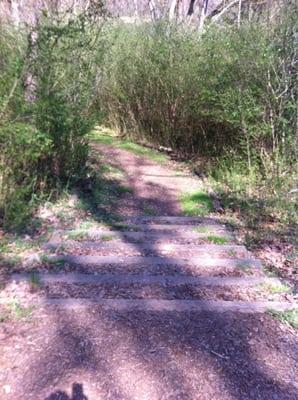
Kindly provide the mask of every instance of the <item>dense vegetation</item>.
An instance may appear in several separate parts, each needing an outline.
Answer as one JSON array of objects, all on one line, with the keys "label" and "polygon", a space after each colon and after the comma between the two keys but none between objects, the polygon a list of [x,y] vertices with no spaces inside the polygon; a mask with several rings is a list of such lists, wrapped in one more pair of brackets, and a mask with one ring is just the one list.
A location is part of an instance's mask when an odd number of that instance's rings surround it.
[{"label": "dense vegetation", "polygon": [[274,21],[245,22],[239,27],[229,24],[211,27],[203,33],[191,30],[183,25],[160,23],[154,26],[150,24],[131,27],[124,24],[111,32],[117,37],[107,56],[106,61],[104,104],[109,121],[121,134],[128,135],[137,140],[146,140],[153,143],[171,147],[181,153],[203,159],[206,170],[217,181],[225,182],[234,191],[250,196],[255,189],[263,189],[263,195],[277,198],[282,189],[282,202],[287,201],[291,216],[294,211],[290,193],[293,189],[297,156],[297,127],[295,75],[295,12],[289,8],[282,11],[278,19]]},{"label": "dense vegetation", "polygon": [[22,227],[38,199],[58,190],[80,176],[85,166],[88,153],[88,146],[86,135],[94,125],[98,111],[97,103],[98,99],[97,93],[101,50],[103,46],[101,31],[103,13],[101,4],[97,6],[92,5],[82,13],[75,16],[70,13],[59,13],[43,14],[37,26],[29,30],[22,29],[17,31],[10,26],[2,27],[0,34],[0,168],[1,177],[0,206],[4,227]]},{"label": "dense vegetation", "polygon": [[97,122],[106,124],[132,139],[170,147],[187,158],[203,161],[205,173],[212,177],[219,190],[227,190],[246,199],[255,197],[279,203],[282,208],[281,216],[291,218],[295,213],[295,178],[297,171],[297,125],[295,75],[297,35],[295,31],[295,6],[283,8],[273,20],[243,21],[240,26],[229,24],[212,24],[199,32],[182,23],[163,21],[134,24],[104,21],[103,7],[93,5],[79,15],[58,14],[44,15],[31,32],[16,31],[11,28],[0,28],[0,164],[1,182],[0,203],[1,217],[6,227],[21,226],[37,200],[54,192],[83,175],[88,153],[87,136]]}]

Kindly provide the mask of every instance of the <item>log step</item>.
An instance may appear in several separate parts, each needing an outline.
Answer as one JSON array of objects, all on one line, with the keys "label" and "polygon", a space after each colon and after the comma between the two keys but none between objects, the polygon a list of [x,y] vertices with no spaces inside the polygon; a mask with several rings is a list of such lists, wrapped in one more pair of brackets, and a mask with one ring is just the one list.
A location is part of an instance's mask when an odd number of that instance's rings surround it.
[{"label": "log step", "polygon": [[45,299],[39,303],[43,306],[58,306],[63,308],[70,309],[100,306],[106,309],[127,312],[132,311],[155,312],[229,312],[252,313],[263,313],[270,310],[283,311],[293,309],[297,309],[298,305],[288,302],[266,301],[248,302],[244,301],[200,300],[162,300],[150,299],[146,300],[120,299],[104,299],[100,298],[84,299],[79,299],[69,298],[67,299]]},{"label": "log step", "polygon": [[130,284],[159,285],[191,285],[215,287],[218,286],[233,286],[250,287],[264,284],[273,285],[281,285],[281,281],[277,278],[257,277],[201,277],[174,275],[170,276],[137,274],[97,274],[75,273],[37,273],[35,274],[26,273],[22,274],[12,274],[10,279],[16,282],[20,282],[25,281],[29,282],[34,279],[40,282],[48,284],[58,282],[68,284],[91,284],[98,285],[107,283],[112,284],[126,285]]},{"label": "log step", "polygon": [[211,256],[215,254],[232,254],[232,257],[242,255],[246,256],[249,254],[245,246],[237,245],[227,245],[205,244],[198,245],[192,244],[160,243],[162,242],[154,243],[145,243],[135,244],[127,242],[106,242],[82,241],[67,240],[57,243],[53,242],[49,242],[46,248],[50,248],[53,249],[61,247],[65,249],[73,249],[83,251],[92,251],[97,252],[106,251],[119,253],[120,252],[129,252],[142,254],[173,253],[182,254],[182,253],[199,255],[203,254],[207,254]]},{"label": "log step", "polygon": [[[60,234],[61,236],[76,240],[100,240],[104,241],[117,240],[136,242],[142,241],[143,242],[155,243],[161,240],[165,242],[175,240],[177,241],[196,240],[202,239],[208,241],[210,236],[210,242],[214,236],[214,232],[201,232],[189,231],[179,232],[172,230],[165,232],[144,231],[140,232],[128,231],[111,231],[93,230],[83,231],[77,230],[79,231],[66,231]],[[216,231],[216,237],[224,239],[228,241],[232,241],[232,236],[225,231]]]},{"label": "log step", "polygon": [[122,266],[135,265],[150,266],[154,265],[169,266],[175,266],[182,267],[186,265],[192,265],[198,268],[203,267],[220,267],[241,268],[245,269],[254,268],[261,269],[262,266],[259,260],[252,258],[243,258],[239,259],[227,258],[193,257],[187,258],[186,259],[180,258],[156,257],[128,256],[129,257],[121,256],[109,256],[87,255],[62,255],[60,256],[48,256],[47,258],[50,263],[63,262],[71,265],[75,265],[83,267],[90,265],[96,266],[117,265]]},{"label": "log step", "polygon": [[123,217],[122,223],[131,224],[159,224],[164,225],[164,224],[187,225],[201,225],[203,224],[208,225],[217,224],[222,225],[222,222],[218,218],[206,217],[198,217],[176,216],[137,216],[133,217]]}]

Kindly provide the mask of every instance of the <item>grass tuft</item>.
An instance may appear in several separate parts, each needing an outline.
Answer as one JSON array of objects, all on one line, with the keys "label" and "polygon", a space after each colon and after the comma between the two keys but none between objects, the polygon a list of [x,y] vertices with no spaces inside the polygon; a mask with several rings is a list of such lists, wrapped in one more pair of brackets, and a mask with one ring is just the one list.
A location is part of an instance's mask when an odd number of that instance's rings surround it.
[{"label": "grass tuft", "polygon": [[201,190],[193,192],[186,193],[181,196],[180,201],[183,213],[187,216],[204,216],[208,214],[212,211],[213,207],[212,201],[208,194]]},{"label": "grass tuft", "polygon": [[260,286],[267,292],[271,294],[275,294],[290,293],[292,292],[292,288],[289,286],[285,284],[279,283],[275,284],[271,283],[265,283]]},{"label": "grass tuft", "polygon": [[285,311],[283,312],[279,312],[274,310],[270,310],[268,311],[270,315],[282,322],[291,326],[296,329],[298,329],[298,309],[294,309],[292,310]]},{"label": "grass tuft", "polygon": [[229,239],[228,238],[214,235],[208,235],[206,239],[210,242],[214,244],[222,245],[228,243],[229,241]]},{"label": "grass tuft", "polygon": [[20,320],[28,320],[32,316],[34,309],[34,307],[32,306],[25,307],[20,304],[20,302],[15,300],[16,301],[11,302],[9,305],[10,310],[15,319]]},{"label": "grass tuft", "polygon": [[102,235],[100,238],[101,240],[106,242],[107,241],[111,241],[115,239],[115,236],[114,235],[110,235],[106,234],[107,235]]},{"label": "grass tuft", "polygon": [[112,145],[120,149],[128,151],[138,156],[146,157],[156,162],[161,163],[165,163],[167,160],[167,156],[155,150],[150,149],[146,147],[135,143],[128,140],[122,140],[118,137],[106,134],[102,134],[99,130],[92,132],[91,139],[94,141],[106,145]]}]

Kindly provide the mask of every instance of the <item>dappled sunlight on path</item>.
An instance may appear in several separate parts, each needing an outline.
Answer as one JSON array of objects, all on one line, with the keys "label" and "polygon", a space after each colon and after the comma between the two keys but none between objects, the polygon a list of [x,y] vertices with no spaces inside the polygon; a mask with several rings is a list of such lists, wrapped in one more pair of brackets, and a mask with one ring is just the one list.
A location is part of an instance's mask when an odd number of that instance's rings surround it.
[{"label": "dappled sunlight on path", "polygon": [[[0,372],[0,384],[10,384],[14,400],[255,400],[297,400],[297,387],[295,382],[297,351],[297,335],[266,314],[245,312],[245,307],[236,312],[220,305],[239,302],[247,305],[253,300],[262,302],[266,294],[254,293],[255,287],[246,288],[249,277],[266,279],[259,264],[245,248],[236,244],[232,234],[219,217],[183,218],[178,198],[181,192],[201,187],[201,182],[192,177],[177,176],[171,168],[111,147],[99,146],[108,161],[123,170],[123,184],[133,189],[110,208],[111,214],[122,215],[122,220],[117,222],[106,219],[105,227],[70,238],[70,232],[59,232],[44,250],[48,257],[43,266],[43,270],[61,275],[49,275],[52,283],[40,274],[40,294],[31,323],[25,323],[14,337],[14,327],[8,325],[0,340],[4,350],[0,357],[0,363],[5,366],[4,372]],[[180,279],[210,277],[208,289],[202,284],[182,284]],[[211,310],[210,299],[218,303],[220,308]],[[229,277],[234,279],[225,287],[222,282]],[[279,293],[271,299],[283,299]],[[77,306],[67,306],[73,299]],[[56,257],[65,261],[58,265]],[[197,298],[198,303],[186,303]],[[94,220],[99,218],[94,210]],[[171,305],[171,311],[164,305]]]}]

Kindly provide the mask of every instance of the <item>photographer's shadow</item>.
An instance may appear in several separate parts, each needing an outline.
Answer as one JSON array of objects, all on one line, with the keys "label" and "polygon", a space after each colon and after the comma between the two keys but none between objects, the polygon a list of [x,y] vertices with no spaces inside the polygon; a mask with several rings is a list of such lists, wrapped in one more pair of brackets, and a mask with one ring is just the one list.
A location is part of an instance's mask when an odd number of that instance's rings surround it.
[{"label": "photographer's shadow", "polygon": [[84,395],[83,390],[83,386],[82,384],[74,383],[72,386],[72,392],[71,397],[66,394],[65,392],[59,391],[56,392],[52,394],[44,400],[88,400],[87,396]]}]

